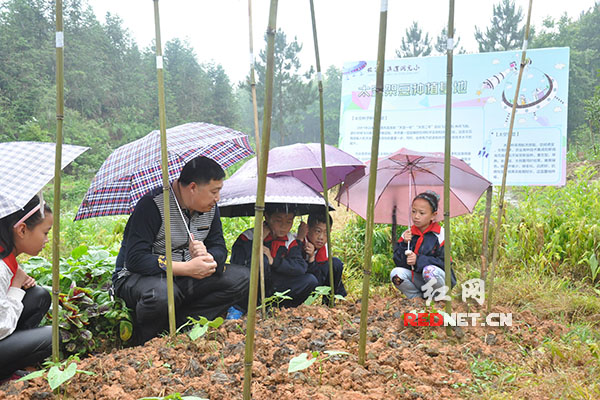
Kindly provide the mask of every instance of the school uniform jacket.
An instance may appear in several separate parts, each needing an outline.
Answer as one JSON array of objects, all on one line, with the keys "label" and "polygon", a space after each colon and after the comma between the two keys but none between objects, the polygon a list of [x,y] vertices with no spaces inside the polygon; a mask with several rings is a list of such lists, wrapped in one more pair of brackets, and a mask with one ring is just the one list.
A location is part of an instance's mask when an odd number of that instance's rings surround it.
[{"label": "school uniform jacket", "polygon": [[[418,256],[414,268],[414,273],[422,273],[424,268],[429,265],[433,265],[443,270],[445,269],[444,250],[444,233],[440,226],[437,222],[433,222],[422,232],[414,225],[411,226],[412,239],[410,242],[410,249]],[[407,264],[405,252],[408,248],[408,243],[400,236],[393,257],[396,266],[412,270],[411,266]],[[454,287],[456,280],[453,270],[451,280]]]},{"label": "school uniform jacket", "polygon": [[[269,269],[271,274],[275,275],[292,277],[306,274],[308,265],[303,256],[302,247],[298,242],[294,234],[290,232],[284,237],[274,238],[270,233],[263,242],[264,246],[270,249],[271,255],[273,259],[273,264],[269,263],[268,258],[264,255],[264,263],[265,269]],[[250,268],[252,255],[253,229],[248,229],[239,236],[232,248],[231,263],[235,264],[244,265]]]},{"label": "school uniform jacket", "polygon": [[23,289],[11,286],[12,281],[18,267],[15,256],[11,254],[7,257],[0,260],[0,340],[12,334],[16,328],[19,319],[23,310],[23,305],[22,300],[26,294]]},{"label": "school uniform jacket", "polygon": [[[329,265],[328,260],[329,260],[327,248],[327,243],[315,252],[315,258],[313,262],[308,262],[308,272],[314,275],[317,279],[320,284],[324,284],[329,285],[329,279],[328,281],[329,271]],[[343,263],[340,259],[336,257],[332,257],[332,260],[334,272],[338,270],[340,274],[343,268]],[[303,240],[303,245],[306,245],[307,239]]]}]

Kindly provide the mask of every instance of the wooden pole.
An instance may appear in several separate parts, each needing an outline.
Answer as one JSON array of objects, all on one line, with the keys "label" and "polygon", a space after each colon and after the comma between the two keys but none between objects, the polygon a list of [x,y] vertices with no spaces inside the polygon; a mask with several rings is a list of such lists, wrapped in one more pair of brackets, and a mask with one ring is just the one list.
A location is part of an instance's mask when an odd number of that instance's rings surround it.
[{"label": "wooden pole", "polygon": [[[250,67],[251,68],[250,77],[250,81],[253,109],[256,150],[257,172],[260,167],[259,149],[260,145],[260,137],[258,117],[257,104],[255,73],[254,63],[253,42],[252,15],[252,11],[251,0],[248,0],[249,28]],[[266,293],[264,271],[264,260],[261,256],[259,259],[260,282],[261,294],[261,302],[263,318],[266,318],[266,304],[265,299]],[[259,227],[259,230],[255,231],[256,237],[262,237],[262,223]]]},{"label": "wooden pole", "polygon": [[487,314],[491,310],[493,290],[495,267],[497,259],[497,249],[502,228],[502,222],[504,211],[504,197],[505,193],[507,172],[509,160],[511,143],[517,104],[523,72],[527,62],[526,57],[526,52],[529,39],[532,4],[533,0],[529,0],[529,6],[522,53],[520,68],[512,106],[511,116],[507,140],[502,180],[500,191],[500,195],[498,203],[498,212],[492,252],[492,262],[490,268],[488,287],[487,304]]},{"label": "wooden pole", "polygon": [[384,81],[385,55],[385,50],[387,19],[387,12],[388,4],[387,0],[381,0],[378,52],[376,76],[376,93],[375,110],[370,165],[367,210],[367,216],[365,228],[365,239],[364,268],[362,292],[359,349],[358,363],[362,365],[365,364],[366,340],[367,318],[368,310],[369,290],[372,262],[372,242],[374,226],[374,209],[378,159],[379,143],[381,119]]},{"label": "wooden pole", "polygon": [[[274,56],[277,8],[278,0],[271,0],[269,20],[267,31],[267,66],[265,82],[265,97],[263,123],[263,136],[261,146],[255,207],[254,232],[260,232],[263,223],[264,205],[268,159],[270,141],[273,92]],[[251,272],[248,305],[247,325],[244,366],[243,400],[251,400],[252,371],[256,314],[258,270],[259,259],[263,257],[262,249],[263,245],[262,234],[260,237],[254,236],[252,250]]]},{"label": "wooden pole", "polygon": [[491,212],[491,206],[493,190],[493,186],[489,186],[486,192],[486,205],[483,226],[482,250],[481,261],[482,261],[480,273],[480,278],[485,282],[487,275],[487,271],[489,251],[489,247],[488,243],[489,239],[489,228]]},{"label": "wooden pole", "polygon": [[329,216],[328,186],[327,179],[325,145],[324,116],[323,91],[322,77],[320,61],[316,23],[313,0],[310,0],[311,17],[312,23],[314,45],[316,60],[317,77],[319,96],[320,135],[321,155],[321,161],[323,188],[323,194],[325,202],[325,206],[324,210],[326,223],[327,246],[329,270],[330,284],[331,289],[330,294],[330,307],[335,306],[335,294],[334,277],[332,256],[331,247],[331,224]]},{"label": "wooden pole", "polygon": [[159,9],[158,0],[154,0],[154,5],[156,44],[156,59],[158,86],[159,118],[161,143],[161,162],[163,189],[164,209],[165,245],[165,253],[167,260],[167,267],[166,271],[169,324],[169,332],[171,336],[175,336],[176,330],[173,283],[171,235],[170,200],[171,187],[169,182],[168,167],[168,157],[166,131],[166,121],[164,83],[163,61],[161,45]]},{"label": "wooden pole", "polygon": [[58,296],[60,291],[59,281],[60,277],[60,208],[61,188],[63,128],[64,112],[64,47],[63,14],[62,0],[56,0],[56,32],[55,36],[56,54],[56,118],[57,122],[56,131],[55,165],[54,182],[54,200],[53,207],[55,218],[53,219],[52,240],[52,358],[54,362],[59,362],[59,312],[58,308],[59,304],[59,300]]},{"label": "wooden pole", "polygon": [[[449,9],[447,47],[447,68],[446,91],[445,147],[444,182],[444,248],[445,270],[445,286],[451,289],[451,245],[450,214],[450,184],[451,148],[452,127],[451,123],[452,109],[452,99],[453,57],[453,53],[454,43],[453,39],[454,27],[454,0],[450,0]],[[447,296],[450,298],[446,301],[445,309],[446,313],[450,315],[452,311],[452,306],[451,297]],[[446,330],[448,335],[451,331],[451,327],[447,325]]]}]

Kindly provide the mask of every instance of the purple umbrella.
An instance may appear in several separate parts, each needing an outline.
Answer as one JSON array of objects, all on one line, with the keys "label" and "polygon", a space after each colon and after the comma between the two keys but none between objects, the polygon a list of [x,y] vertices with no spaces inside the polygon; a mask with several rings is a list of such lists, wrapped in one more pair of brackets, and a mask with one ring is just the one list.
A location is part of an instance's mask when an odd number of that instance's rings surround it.
[{"label": "purple umbrella", "polygon": [[[118,148],[107,158],[97,173],[80,206],[75,220],[108,215],[128,214],[132,212],[139,199],[151,189],[162,186],[160,142],[160,130],[155,130],[142,138]],[[184,165],[190,160],[201,155],[214,159],[224,168],[254,153],[247,140],[247,135],[229,128],[200,122],[193,122],[167,129],[168,165],[170,182],[176,179]]]},{"label": "purple umbrella", "polygon": [[[282,175],[293,176],[297,178],[318,192],[323,192],[321,161],[321,148],[319,143],[312,143],[304,144],[298,143],[274,148],[269,151],[269,157],[267,173],[268,176]],[[365,164],[353,156],[331,145],[325,145],[326,166],[328,189],[344,181],[347,175],[359,169],[364,176]],[[256,174],[256,160],[252,165],[246,166]]]},{"label": "purple umbrella", "polygon": [[[418,194],[427,190],[435,191],[440,197],[437,219],[443,220],[444,212],[443,208],[444,202],[443,196],[444,180],[444,153],[438,153],[418,152],[406,149],[402,149],[378,161],[374,216],[374,223],[394,223],[393,218],[394,210],[398,218],[397,222],[402,225],[410,225],[410,209],[413,198]],[[472,212],[478,200],[491,183],[462,160],[456,157],[451,157],[450,182],[450,218]],[[362,217],[366,219],[367,207],[368,174],[362,176],[353,174],[347,178],[338,195],[337,200],[351,209]]]},{"label": "purple umbrella", "polygon": [[[322,212],[325,202],[322,196],[297,178],[290,176],[266,176],[265,204],[271,205],[278,204],[284,204],[288,206],[290,211],[294,211],[297,215],[301,215],[316,212]],[[218,204],[221,215],[225,217],[254,216],[255,212],[254,206],[256,199],[257,181],[255,160],[249,160],[240,169],[224,182],[220,200]],[[252,164],[255,170],[251,169]]]}]

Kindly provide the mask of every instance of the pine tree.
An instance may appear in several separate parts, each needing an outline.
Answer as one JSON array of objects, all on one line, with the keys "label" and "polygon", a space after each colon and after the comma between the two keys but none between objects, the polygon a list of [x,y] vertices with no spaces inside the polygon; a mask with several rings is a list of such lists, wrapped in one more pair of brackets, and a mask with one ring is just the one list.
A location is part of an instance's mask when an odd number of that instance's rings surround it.
[{"label": "pine tree", "polygon": [[426,56],[430,55],[432,50],[431,40],[427,32],[424,37],[421,29],[415,20],[410,27],[406,29],[405,37],[402,38],[400,49],[396,49],[396,56],[400,58]]},{"label": "pine tree", "polygon": [[524,34],[524,26],[518,27],[523,19],[523,15],[521,7],[517,9],[513,0],[502,0],[502,2],[493,6],[493,15],[490,26],[483,33],[477,26],[475,29],[475,38],[479,45],[479,52],[504,51],[519,48],[523,40]]}]

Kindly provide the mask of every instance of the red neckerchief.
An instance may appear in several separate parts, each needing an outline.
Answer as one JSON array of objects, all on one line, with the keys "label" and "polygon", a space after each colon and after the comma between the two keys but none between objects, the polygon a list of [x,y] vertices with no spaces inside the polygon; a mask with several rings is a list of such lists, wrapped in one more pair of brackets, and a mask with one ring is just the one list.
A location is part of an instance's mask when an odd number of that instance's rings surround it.
[{"label": "red neckerchief", "polygon": [[286,244],[286,243],[288,241],[288,237],[283,237],[273,238],[273,237],[270,232],[264,240],[264,242],[268,242],[271,241],[270,247],[271,255],[275,259],[278,249],[282,246],[287,249]]},{"label": "red neckerchief", "polygon": [[[2,260],[6,263],[13,275],[10,283],[12,286],[12,282],[16,274],[18,268],[18,264],[15,256],[12,252]],[[0,245],[0,251],[4,250]]]},{"label": "red neckerchief", "polygon": [[[441,226],[436,222],[431,222],[428,226],[423,232],[418,228],[414,225],[411,226],[411,233],[413,236],[418,236],[414,249],[414,253],[418,255],[419,249],[423,242],[425,234],[429,232],[433,232],[439,234],[441,231]],[[411,268],[411,281],[414,282],[414,264]],[[398,242],[403,242],[404,240],[401,236]]]},{"label": "red neckerchief", "polygon": [[[319,263],[323,263],[328,261],[327,244],[325,243],[321,248],[316,251],[315,260],[315,262]],[[304,244],[309,241],[305,237],[304,242]]]}]

